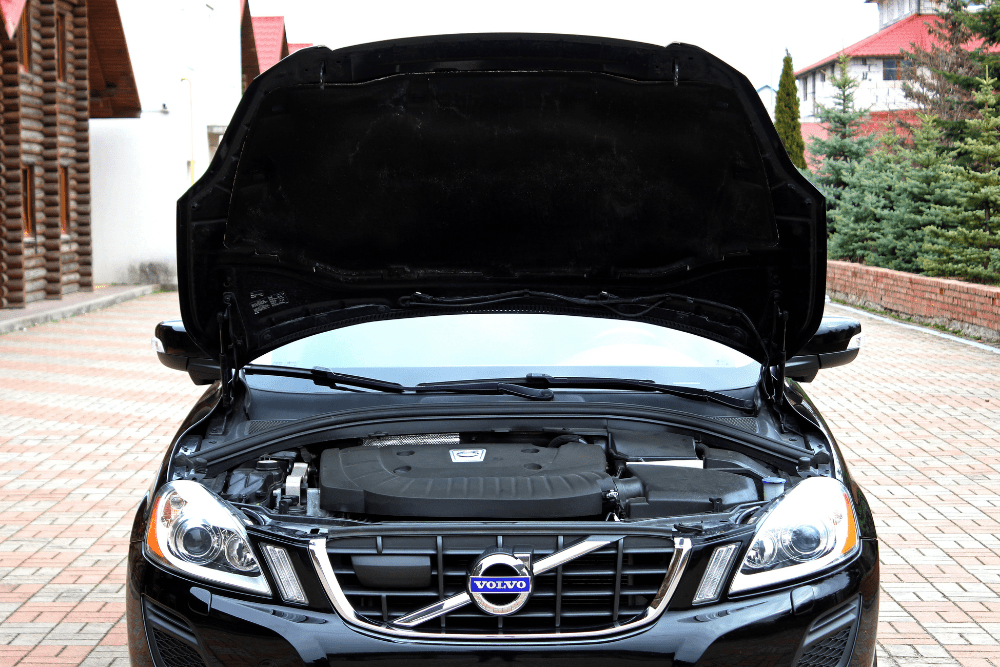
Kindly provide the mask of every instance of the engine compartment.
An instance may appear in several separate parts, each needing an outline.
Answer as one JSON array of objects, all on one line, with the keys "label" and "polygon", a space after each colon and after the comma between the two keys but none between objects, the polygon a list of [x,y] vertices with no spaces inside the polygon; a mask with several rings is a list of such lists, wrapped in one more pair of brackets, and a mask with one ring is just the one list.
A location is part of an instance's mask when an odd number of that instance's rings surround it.
[{"label": "engine compartment", "polygon": [[725,447],[694,432],[662,428],[637,430],[617,428],[602,432],[591,430],[422,433],[333,439],[293,449],[266,453],[212,478],[192,470],[187,473],[231,503],[254,506],[276,516],[327,518],[365,522],[389,520],[640,520],[729,511],[744,505],[766,502],[808,474],[824,474],[819,469],[804,474]]}]

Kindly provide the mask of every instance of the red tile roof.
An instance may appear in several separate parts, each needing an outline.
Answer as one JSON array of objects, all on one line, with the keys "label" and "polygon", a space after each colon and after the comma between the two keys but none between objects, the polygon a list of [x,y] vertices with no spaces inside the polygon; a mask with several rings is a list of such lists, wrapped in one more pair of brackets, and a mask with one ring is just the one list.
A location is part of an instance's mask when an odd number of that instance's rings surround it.
[{"label": "red tile roof", "polygon": [[[854,44],[811,65],[795,72],[795,77],[836,61],[842,52],[854,57],[898,56],[902,50],[910,51],[911,43],[927,49],[932,42],[927,23],[939,20],[935,15],[912,15]],[[965,46],[970,49],[977,47],[980,43],[971,43]],[[1000,47],[993,47],[990,52],[999,51]]]},{"label": "red tile roof", "polygon": [[289,54],[293,53],[301,49],[313,46],[313,43],[289,43],[288,48]]},{"label": "red tile roof", "polygon": [[288,55],[288,47],[284,25],[284,17],[252,17],[254,40],[258,57],[260,72],[263,72],[275,64],[284,57]]},{"label": "red tile roof", "polygon": [[5,28],[9,38],[13,39],[20,19],[27,0],[0,0],[0,12],[2,12]]}]

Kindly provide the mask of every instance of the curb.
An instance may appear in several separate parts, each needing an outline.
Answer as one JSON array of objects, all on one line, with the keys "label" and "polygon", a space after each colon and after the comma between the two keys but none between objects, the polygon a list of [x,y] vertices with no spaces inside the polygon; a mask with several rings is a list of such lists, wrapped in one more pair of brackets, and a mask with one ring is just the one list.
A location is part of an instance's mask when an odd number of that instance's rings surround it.
[{"label": "curb", "polygon": [[5,334],[47,322],[54,321],[106,308],[126,301],[153,293],[160,286],[156,285],[144,285],[105,296],[101,296],[63,307],[8,320],[0,321],[0,334]]}]

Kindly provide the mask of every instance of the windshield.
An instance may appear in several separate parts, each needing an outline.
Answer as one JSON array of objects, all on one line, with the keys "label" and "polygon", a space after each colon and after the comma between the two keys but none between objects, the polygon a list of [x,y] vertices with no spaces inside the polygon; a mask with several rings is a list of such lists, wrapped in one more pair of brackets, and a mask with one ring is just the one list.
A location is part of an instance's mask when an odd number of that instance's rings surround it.
[{"label": "windshield", "polygon": [[369,322],[319,334],[285,345],[253,361],[259,364],[305,368],[322,367],[343,373],[366,376],[408,385],[459,380],[522,377],[529,373],[543,373],[555,376],[629,378],[715,390],[753,386],[758,379],[761,366],[751,358],[724,345],[690,334],[646,323],[573,316],[537,314],[464,314]]}]

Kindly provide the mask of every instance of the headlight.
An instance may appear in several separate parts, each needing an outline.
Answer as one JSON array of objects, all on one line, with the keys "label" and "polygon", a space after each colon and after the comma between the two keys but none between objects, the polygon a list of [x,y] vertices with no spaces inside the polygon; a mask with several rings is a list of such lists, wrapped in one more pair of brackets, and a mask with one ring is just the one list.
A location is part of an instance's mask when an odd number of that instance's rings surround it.
[{"label": "headlight", "polygon": [[730,587],[730,593],[736,593],[771,585],[820,572],[853,557],[861,547],[855,511],[847,489],[838,480],[822,477],[814,477],[802,481],[773,506],[761,520],[748,552]]},{"label": "headlight", "polygon": [[197,482],[183,480],[166,483],[152,499],[152,508],[145,541],[145,552],[150,559],[165,567],[196,578],[255,593],[270,595],[271,591],[251,548],[241,515]]}]

